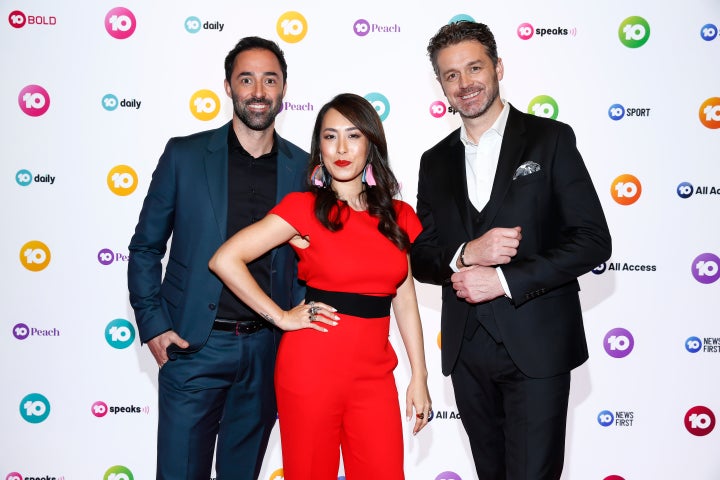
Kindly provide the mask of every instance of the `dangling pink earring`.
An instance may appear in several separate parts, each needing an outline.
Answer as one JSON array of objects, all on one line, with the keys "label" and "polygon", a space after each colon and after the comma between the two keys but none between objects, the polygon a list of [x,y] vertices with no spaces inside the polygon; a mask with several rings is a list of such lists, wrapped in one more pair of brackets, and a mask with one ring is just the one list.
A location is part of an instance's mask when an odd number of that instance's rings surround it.
[{"label": "dangling pink earring", "polygon": [[312,184],[316,186],[321,188],[325,188],[329,187],[330,183],[330,178],[329,173],[322,163],[319,163],[314,169],[311,175],[311,180]]},{"label": "dangling pink earring", "polygon": [[362,182],[366,184],[371,187],[376,185],[376,181],[374,177],[372,165],[373,164],[369,163],[365,166],[362,177]]}]

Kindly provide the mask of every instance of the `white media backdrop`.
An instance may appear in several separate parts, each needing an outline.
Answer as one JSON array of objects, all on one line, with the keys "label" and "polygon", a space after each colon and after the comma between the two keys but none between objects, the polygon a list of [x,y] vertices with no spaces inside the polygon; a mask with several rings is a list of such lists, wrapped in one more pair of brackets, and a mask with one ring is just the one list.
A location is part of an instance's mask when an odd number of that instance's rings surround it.
[{"label": "white media backdrop", "polygon": [[[564,480],[720,479],[720,432],[714,430],[720,409],[720,348],[719,301],[720,109],[720,4],[718,0],[573,2],[568,0],[497,2],[444,1],[395,4],[371,0],[359,3],[189,1],[66,2],[18,0],[2,6],[0,102],[1,134],[2,312],[0,323],[0,425],[0,478],[131,480],[154,478],[157,368],[149,352],[138,343],[126,285],[127,246],[152,172],[168,138],[217,127],[230,119],[232,106],[223,89],[223,57],[242,36],[257,35],[278,41],[289,63],[288,92],[276,125],[281,135],[307,149],[316,112],[332,95],[349,90],[373,101],[384,120],[393,167],[403,185],[403,198],[414,206],[419,155],[459,125],[459,118],[450,114],[425,52],[427,42],[442,24],[465,16],[488,24],[495,33],[505,66],[502,96],[520,109],[571,124],[606,211],[615,246],[610,261],[580,279],[591,359],[573,373]],[[410,480],[476,480],[467,440],[457,415],[450,381],[440,374],[439,324],[440,288],[418,284],[435,418],[417,437],[406,435],[406,473]],[[282,480],[282,460],[276,427],[260,479]],[[395,374],[402,397],[409,370],[396,329],[390,336],[402,360]]]}]

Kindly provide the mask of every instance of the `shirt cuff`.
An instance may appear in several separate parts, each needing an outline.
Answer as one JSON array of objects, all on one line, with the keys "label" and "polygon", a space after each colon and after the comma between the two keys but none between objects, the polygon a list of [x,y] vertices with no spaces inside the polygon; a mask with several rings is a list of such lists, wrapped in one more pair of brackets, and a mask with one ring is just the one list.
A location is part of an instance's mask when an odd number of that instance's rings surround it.
[{"label": "shirt cuff", "polygon": [[459,272],[460,270],[457,266],[460,253],[464,244],[463,242],[458,248],[449,265],[453,272]]},{"label": "shirt cuff", "polygon": [[505,294],[508,298],[512,298],[507,282],[502,271],[500,267],[496,267],[496,271],[500,282]]}]

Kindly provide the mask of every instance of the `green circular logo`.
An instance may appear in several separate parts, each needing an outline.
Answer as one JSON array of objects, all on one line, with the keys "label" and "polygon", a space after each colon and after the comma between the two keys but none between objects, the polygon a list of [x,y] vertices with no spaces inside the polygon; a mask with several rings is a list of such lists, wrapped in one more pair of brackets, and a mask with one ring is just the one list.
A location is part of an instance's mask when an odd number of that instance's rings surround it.
[{"label": "green circular logo", "polygon": [[650,36],[650,25],[644,18],[637,16],[632,16],[625,19],[620,25],[618,31],[620,41],[628,48],[638,48],[644,45],[648,40]]},{"label": "green circular logo", "polygon": [[527,113],[537,116],[546,118],[557,119],[559,111],[558,103],[551,97],[546,95],[541,95],[532,99],[529,103]]},{"label": "green circular logo", "polygon": [[134,480],[134,477],[132,473],[128,468],[121,465],[117,465],[109,468],[105,473],[102,480]]}]

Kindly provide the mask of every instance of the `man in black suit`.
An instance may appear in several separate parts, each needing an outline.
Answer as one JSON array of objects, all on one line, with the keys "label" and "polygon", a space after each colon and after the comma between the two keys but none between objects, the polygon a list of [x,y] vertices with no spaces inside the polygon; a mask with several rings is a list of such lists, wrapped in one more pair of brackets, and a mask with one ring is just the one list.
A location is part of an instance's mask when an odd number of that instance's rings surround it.
[{"label": "man in black suit", "polygon": [[423,154],[420,165],[417,210],[424,228],[411,250],[412,270],[418,281],[442,285],[442,371],[452,377],[458,409],[469,437],[479,480],[521,479],[526,480],[559,479],[562,471],[571,370],[588,359],[577,278],[609,258],[612,242],[600,202],[576,145],[573,130],[563,123],[522,113],[499,97],[499,84],[504,72],[493,35],[485,24],[463,21],[443,26],[429,42],[428,51],[436,76],[453,111],[461,114],[462,126]]}]

